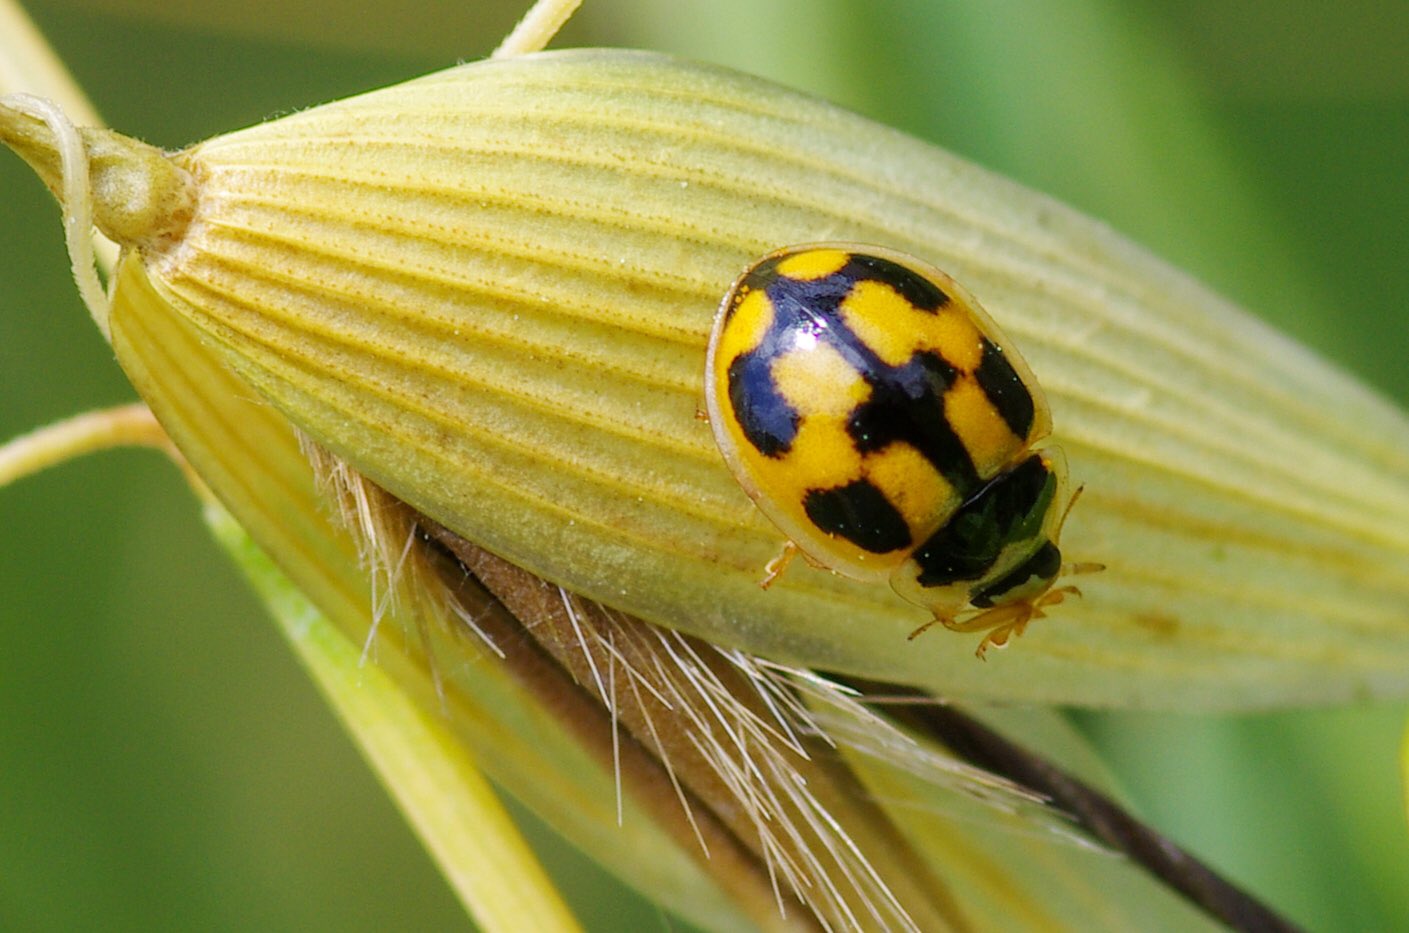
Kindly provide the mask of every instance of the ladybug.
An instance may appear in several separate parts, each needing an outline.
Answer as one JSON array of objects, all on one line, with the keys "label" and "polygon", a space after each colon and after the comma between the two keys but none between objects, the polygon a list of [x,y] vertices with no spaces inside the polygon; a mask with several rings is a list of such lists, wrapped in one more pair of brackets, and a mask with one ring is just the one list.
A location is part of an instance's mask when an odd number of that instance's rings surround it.
[{"label": "ladybug", "polygon": [[933,618],[910,634],[912,639],[936,623],[960,632],[986,632],[976,655],[1006,644],[1047,608],[1078,592],[1074,586],[1053,587],[1059,575],[1101,569],[1095,564],[1064,565],[1057,539],[1071,503],[1065,459],[1057,447],[1035,447],[1051,430],[1050,410],[1030,369],[969,292],[944,273],[915,258],[884,248],[822,243],[785,247],[754,262],[732,284],[717,313],[708,348],[705,403],[719,449],[744,491],[790,541],[761,582],[771,584],[797,550],[812,564],[856,580],[890,583],[902,597],[930,611]]}]

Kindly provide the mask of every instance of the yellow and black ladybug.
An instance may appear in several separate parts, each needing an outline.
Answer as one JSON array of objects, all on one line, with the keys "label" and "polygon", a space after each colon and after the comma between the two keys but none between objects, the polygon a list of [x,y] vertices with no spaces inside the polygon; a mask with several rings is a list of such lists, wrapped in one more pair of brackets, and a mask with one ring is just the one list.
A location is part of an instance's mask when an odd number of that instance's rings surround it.
[{"label": "yellow and black ladybug", "polygon": [[[1057,539],[1070,501],[1065,460],[1057,448],[1032,449],[1051,429],[1050,410],[1032,373],[971,295],[942,271],[896,251],[845,244],[807,244],[780,249],[755,262],[735,281],[721,304],[710,341],[706,378],[707,410],[719,448],[742,487],[791,542],[814,564],[858,580],[888,581],[900,595],[934,613],[911,637],[937,622],[957,631],[987,632],[976,653],[1005,643],[1075,588],[1052,586],[1060,573],[1099,569],[1099,565],[1063,566]],[[784,560],[771,563],[765,585],[782,570]]]}]

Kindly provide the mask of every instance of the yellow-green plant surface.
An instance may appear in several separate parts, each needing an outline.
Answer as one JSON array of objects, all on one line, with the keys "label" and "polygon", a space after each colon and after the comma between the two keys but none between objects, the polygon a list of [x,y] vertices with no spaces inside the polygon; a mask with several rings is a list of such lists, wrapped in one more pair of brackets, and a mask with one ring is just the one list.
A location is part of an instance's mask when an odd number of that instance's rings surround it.
[{"label": "yellow-green plant surface", "polygon": [[[179,242],[143,256],[152,287],[211,340],[236,370],[304,430],[394,494],[476,543],[570,589],[653,621],[781,661],[911,684],[970,699],[1194,709],[1303,704],[1403,692],[1409,655],[1409,418],[1094,222],[887,129],[755,79],[642,52],[582,49],[467,65],[209,140],[175,159],[196,181],[194,216]],[[951,640],[904,638],[926,615],[885,588],[800,565],[763,590],[758,575],[785,540],[741,492],[700,418],[703,350],[719,297],[737,270],[775,244],[809,240],[882,241],[937,261],[979,294],[1042,376],[1060,442],[1087,491],[1063,539],[1068,554],[1109,564],[1082,599],[1027,635],[1020,662],[976,666]]]},{"label": "yellow-green plant surface", "polygon": [[[868,19],[864,29],[843,29],[845,9],[807,21],[803,35],[793,36],[794,43],[812,38],[805,33],[813,29],[829,39],[820,46],[835,51],[835,66],[825,72],[840,83],[837,74],[849,78],[849,84],[825,85],[824,91],[849,98],[852,104],[867,106],[866,90],[894,90],[884,82],[898,80],[893,68],[868,72],[868,61],[886,61],[876,50],[908,46],[916,53],[915,63],[899,73],[934,90],[926,94],[914,94],[917,112],[903,114],[894,100],[878,99],[870,105],[886,119],[916,127],[931,109],[940,119],[925,131],[954,149],[981,157],[987,163],[1022,175],[1024,179],[1084,202],[1086,206],[1118,222],[1118,226],[1145,238],[1162,252],[1196,266],[1220,285],[1259,309],[1287,310],[1292,316],[1284,325],[1299,328],[1309,340],[1315,337],[1313,311],[1330,308],[1324,345],[1352,366],[1377,379],[1396,397],[1405,398],[1405,386],[1390,383],[1396,373],[1379,349],[1403,344],[1396,321],[1386,320],[1392,285],[1380,284],[1375,292],[1376,271],[1391,283],[1388,263],[1378,265],[1372,248],[1386,238],[1366,234],[1384,214],[1396,216],[1387,200],[1397,194],[1392,184],[1363,195],[1364,215],[1356,223],[1350,223],[1346,204],[1354,206],[1358,190],[1348,181],[1392,164],[1374,162],[1378,151],[1394,151],[1387,142],[1384,149],[1369,145],[1352,154],[1350,164],[1324,167],[1313,178],[1293,174],[1306,164],[1314,164],[1318,156],[1306,134],[1276,133],[1277,144],[1256,148],[1259,159],[1284,167],[1287,176],[1267,175],[1264,183],[1277,191],[1273,204],[1297,204],[1296,220],[1334,218],[1347,228],[1343,239],[1325,237],[1324,224],[1309,227],[1314,233],[1300,233],[1288,222],[1287,212],[1275,209],[1268,211],[1229,183],[1237,183],[1248,162],[1233,154],[1202,148],[1209,127],[1200,122],[1198,101],[1192,99],[1178,67],[1171,67],[1163,55],[1142,55],[1143,50],[1164,48],[1156,29],[1154,37],[1127,26],[1149,22],[1177,33],[1184,20],[1143,19],[1129,9],[1110,15],[1086,8],[1080,14],[1037,9],[1036,13],[1073,28],[1060,34],[1066,43],[1061,55],[1036,46],[1026,34],[1019,42],[977,14],[950,10],[945,20],[936,13],[896,10],[894,22]],[[1380,729],[1370,715],[1323,714],[1318,721],[1328,725],[1324,734],[1316,728],[1317,718],[1282,718],[1269,727],[1267,720],[1207,726],[1218,740],[1215,750],[1196,753],[1166,733],[1175,728],[1163,720],[1136,720],[1140,742],[1164,753],[1167,761],[1178,747],[1181,761],[1197,761],[1201,765],[1180,782],[1190,796],[1189,807],[1213,826],[1246,828],[1248,834],[1228,841],[1228,857],[1242,856],[1248,871],[1258,880],[1287,876],[1288,897],[1309,917],[1388,916],[1403,905],[1394,901],[1396,867],[1404,862],[1385,853],[1403,852],[1402,833],[1394,823],[1354,811],[1348,792],[1343,816],[1315,826],[1315,815],[1322,810],[1297,805],[1298,793],[1317,800],[1317,793],[1285,777],[1294,764],[1314,775],[1350,774],[1355,780],[1379,781],[1378,792],[1391,787],[1395,729]],[[244,620],[258,617],[252,610],[237,621],[210,627],[214,632],[165,632],[140,649],[130,641],[143,629],[117,618],[104,605],[76,608],[77,620],[68,626],[52,621],[59,616],[43,604],[28,607],[22,600],[35,599],[32,587],[15,593],[7,603],[18,611],[6,617],[46,623],[25,628],[26,636],[38,632],[34,641],[24,641],[36,653],[54,651],[50,676],[73,677],[58,695],[64,702],[31,706],[38,694],[23,676],[6,679],[13,687],[17,714],[5,719],[23,729],[23,724],[51,723],[35,711],[72,703],[75,714],[100,713],[99,739],[94,743],[61,742],[58,737],[38,737],[28,748],[34,765],[46,758],[46,742],[53,742],[57,780],[23,784],[27,769],[7,771],[15,775],[17,790],[39,794],[35,803],[21,811],[31,820],[37,814],[63,810],[62,787],[89,787],[84,775],[111,771],[98,763],[133,748],[133,731],[154,741],[171,741],[195,701],[210,705],[213,686],[244,681],[261,684],[281,662],[274,651],[269,658],[250,658],[252,647],[265,633]],[[7,301],[13,296],[21,308],[25,304],[37,309],[25,330],[9,331],[18,326],[8,312],[0,325],[7,329],[4,342],[7,406],[15,398],[15,406],[5,410],[7,434],[108,398],[121,398],[120,382],[115,375],[105,390],[81,379],[108,370],[87,322],[77,313],[61,313],[72,308],[71,289],[62,279],[62,267],[51,258],[58,253],[57,236],[39,246],[49,258],[0,264],[0,280],[7,285]],[[28,530],[17,545],[9,535],[5,546],[29,554],[42,547],[44,538],[57,542],[43,565],[15,575],[26,580],[64,579],[56,576],[55,565],[78,581],[98,580],[80,593],[102,593],[102,576],[116,560],[83,552],[93,529],[116,524],[132,527],[120,554],[122,579],[142,569],[140,542],[144,523],[149,521],[150,508],[128,513],[141,519],[124,521],[111,510],[124,508],[131,487],[145,479],[125,479],[111,465],[77,467],[71,475],[42,482],[56,487],[83,484],[84,477],[119,475],[116,492],[100,501],[80,497],[75,487],[46,501],[54,504],[63,498],[69,509],[46,504],[41,495],[33,500],[0,504],[13,517],[6,527],[20,527]],[[316,90],[294,90],[280,84],[280,94],[271,93],[249,106],[247,114],[229,114],[217,121],[207,96],[186,109],[200,119],[213,121],[181,130],[145,122],[155,118],[152,93],[140,94],[141,105],[100,100],[116,126],[146,132],[151,138],[170,145],[229,128],[268,112],[402,78],[434,63],[426,62],[419,68],[408,63],[384,63],[383,81],[371,76],[359,62],[359,77],[333,81]],[[189,678],[184,696],[173,696],[160,704],[176,722],[163,723],[159,715],[120,716],[112,704],[91,699],[92,687],[117,674],[111,671],[114,638],[129,646],[118,655],[129,660],[133,677],[138,664],[171,657],[175,664],[185,650],[210,660]],[[1364,72],[1333,76],[1341,82],[1330,89],[1298,87],[1302,110],[1287,106],[1288,112],[1247,100],[1225,105],[1228,113],[1239,114],[1238,106],[1271,126],[1300,126],[1298,119],[1325,133],[1328,126],[1389,135],[1378,111],[1362,103],[1359,108],[1336,105],[1344,96],[1367,96]],[[1290,839],[1306,839],[1303,833],[1321,830],[1332,839],[1340,838],[1352,854],[1346,858],[1329,858],[1326,845],[1297,842],[1294,848],[1318,852],[1327,862],[1277,864],[1272,853],[1286,848],[1266,844],[1267,825],[1276,812],[1302,814],[1298,823],[1286,827]],[[788,46],[789,34],[781,17],[778,24],[739,16],[744,35],[734,37],[745,57],[735,63],[752,71],[770,71],[779,63],[764,52]],[[165,599],[181,594],[189,586],[191,605],[199,610],[181,613],[150,606],[141,613],[143,619],[213,617],[212,605],[221,601],[204,599],[206,584],[193,583],[180,570],[178,561],[145,561],[161,567]],[[207,714],[194,716],[198,730],[206,731],[211,720],[248,729],[262,705],[278,719],[279,706],[263,688],[244,702],[228,708],[206,705]],[[25,236],[24,250],[34,250],[43,230],[58,231],[51,210],[35,187],[6,181],[5,191],[32,198],[41,219],[30,225],[5,225],[5,237]],[[249,772],[267,753],[266,743],[256,736],[242,746],[243,754],[226,766],[209,766],[210,778],[229,772],[239,793],[252,795]],[[1125,67],[1131,77],[1126,83],[1109,81],[1109,73],[1085,75],[1083,69],[1094,69],[1087,45],[1105,34],[1119,39],[1116,53],[1103,60],[1109,67]],[[90,86],[121,90],[114,70],[119,63],[101,58],[76,63]],[[1072,114],[1064,121],[1060,107],[1083,95],[1058,95],[1052,85],[1097,89],[1094,115]],[[957,70],[936,72],[932,48],[920,63],[924,31],[920,25],[931,26],[944,40],[938,44]],[[137,861],[126,887],[138,892],[171,876]],[[259,890],[286,881],[272,876],[268,866],[251,864],[244,875],[244,888]],[[368,896],[360,889],[329,896],[330,900],[355,903],[360,896],[374,902],[362,911],[390,910],[391,895]],[[162,114],[181,109],[180,93],[190,93],[194,81],[166,83],[178,87],[157,98]],[[1032,107],[1040,137],[1036,143],[1012,140],[1028,105]],[[111,806],[112,839],[143,838],[122,824],[132,807]],[[1317,896],[1319,884],[1328,889],[1353,888],[1363,894],[1338,907],[1330,899]],[[142,677],[145,688],[165,691],[184,689],[177,678],[157,675]],[[336,817],[359,822],[376,803],[370,799],[345,807]],[[242,71],[240,78],[225,74],[220,86],[251,87],[268,75]],[[1149,803],[1176,814],[1180,800],[1166,791],[1149,792]],[[1227,85],[1251,94],[1225,59],[1211,59],[1225,70],[1216,72]],[[60,820],[44,821],[28,833],[41,839],[60,840]],[[980,66],[986,42],[1001,51],[993,57],[1000,64],[991,82]],[[1219,811],[1216,796],[1241,785],[1255,788],[1259,794],[1226,800],[1227,810]],[[1305,736],[1274,754],[1268,754],[1269,733]],[[1115,155],[1078,157],[1082,147],[1104,140],[1115,148]],[[24,291],[33,286],[32,279],[53,271],[49,298]],[[1284,768],[1261,775],[1245,770],[1254,767],[1256,759],[1283,760]],[[1331,450],[1315,453],[1316,439],[1308,437],[1305,457],[1335,456],[1338,442],[1333,436],[1327,443]],[[19,390],[8,385],[32,387],[44,406],[23,407]],[[1130,719],[1100,723],[1098,728],[1118,735],[1129,735]],[[82,856],[92,854],[93,863],[108,861],[92,846],[60,847]],[[1369,651],[1349,633],[1341,647],[1348,656]],[[56,378],[58,364],[52,361],[60,355],[81,377]],[[1077,171],[1065,183],[1053,176],[1063,164],[1089,171],[1088,177]],[[272,806],[288,806],[295,799],[281,793],[262,794],[261,801],[272,800]],[[164,829],[166,814],[135,821],[143,828]],[[147,843],[152,853],[172,850],[177,839]],[[192,72],[213,81],[208,54]],[[358,764],[348,756],[339,769],[355,780]],[[231,48],[231,39],[212,40],[203,52]],[[37,350],[52,347],[63,352],[39,364]],[[1308,211],[1296,198],[1310,190],[1317,209]],[[51,903],[61,921],[63,910],[78,911],[81,905]],[[58,652],[52,629],[62,631],[68,651]],[[1318,202],[1313,180],[1332,187]],[[77,746],[94,758],[86,762],[77,756],[65,759]],[[1354,742],[1357,733],[1380,737],[1379,743]],[[319,909],[307,900],[290,906],[291,911]],[[993,672],[959,668],[960,675],[976,677]],[[324,796],[327,776],[313,784],[318,796]],[[27,893],[26,905],[45,901],[42,894]],[[689,12],[682,13],[681,33],[689,33]],[[844,55],[844,40],[850,38],[859,48]],[[1245,24],[1250,36],[1269,24]],[[368,847],[385,857],[385,846],[373,842]],[[1121,93],[1105,90],[1108,84],[1131,88]],[[170,532],[152,530],[153,539],[166,539]],[[936,17],[919,25],[905,17]],[[1187,825],[1181,817],[1164,821],[1169,825]],[[18,853],[13,856],[21,865],[34,865]],[[170,34],[157,34],[169,51]],[[1033,100],[1050,96],[1043,110]],[[178,547],[174,552],[183,557],[192,547]],[[1366,312],[1368,318],[1351,319],[1352,312]],[[408,852],[401,861],[416,861],[415,852]],[[966,110],[956,101],[969,100],[973,110]],[[75,830],[87,829],[92,823],[74,823]],[[706,41],[709,30],[692,30]],[[297,844],[298,833],[288,833],[290,844]],[[155,583],[133,588],[156,591]],[[66,22],[76,28],[78,20],[71,14]],[[1314,91],[1323,96],[1310,101],[1304,99]],[[1197,51],[1213,55],[1207,46],[1196,46]],[[83,673],[84,657],[94,671]],[[755,33],[773,33],[768,42]],[[1043,79],[1048,75],[1061,75],[1061,81]],[[170,495],[162,500],[174,512]],[[630,43],[626,38],[609,37],[615,42]],[[50,793],[54,804],[42,806]],[[7,753],[20,742],[4,745]],[[1140,114],[1159,114],[1160,121]],[[1380,800],[1382,792],[1365,795]],[[1378,899],[1363,892],[1379,892]],[[23,872],[9,874],[22,880]],[[1246,733],[1248,743],[1237,742]],[[158,732],[171,725],[173,732]]]}]

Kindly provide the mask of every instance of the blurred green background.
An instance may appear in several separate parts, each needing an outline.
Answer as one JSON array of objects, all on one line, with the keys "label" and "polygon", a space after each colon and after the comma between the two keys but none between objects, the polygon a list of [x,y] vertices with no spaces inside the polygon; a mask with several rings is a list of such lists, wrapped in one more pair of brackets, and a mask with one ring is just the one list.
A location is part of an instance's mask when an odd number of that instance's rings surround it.
[{"label": "blurred green background", "polygon": [[[558,45],[638,45],[723,63],[813,91],[963,154],[1102,217],[1408,405],[1409,287],[1409,4],[1388,0],[1328,4],[1314,0],[972,0],[591,0]],[[232,568],[206,537],[183,483],[155,454],[123,451],[71,465],[0,493],[0,929],[13,930],[443,930],[469,927],[457,905]],[[1409,924],[1409,846],[1395,761],[1406,709],[1386,704],[1346,710],[1216,718],[1083,712],[1077,718],[1102,745],[1141,811],[1156,824],[1299,921],[1317,929],[1387,930]],[[488,53],[527,2],[260,0],[179,8],[150,0],[35,0],[26,5],[114,127],[168,147]],[[55,205],[17,159],[0,155],[0,438],[73,413],[134,397],[80,305],[69,280]],[[669,929],[670,921],[599,874],[590,862],[541,835],[545,858],[592,929]]]}]

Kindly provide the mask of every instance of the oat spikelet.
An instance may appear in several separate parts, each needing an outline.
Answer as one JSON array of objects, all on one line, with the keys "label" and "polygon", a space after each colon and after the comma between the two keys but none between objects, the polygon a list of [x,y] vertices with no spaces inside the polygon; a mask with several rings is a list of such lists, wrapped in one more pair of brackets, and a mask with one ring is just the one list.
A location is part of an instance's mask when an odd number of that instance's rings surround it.
[{"label": "oat spikelet", "polygon": [[[1409,420],[1385,401],[1091,220],[941,152],[816,101],[742,75],[636,52],[575,49],[473,63],[225,135],[170,155],[113,134],[79,130],[82,152],[63,146],[45,122],[0,101],[0,140],[18,149],[58,192],[88,164],[94,223],[127,250],[117,284],[150,292],[191,326],[263,400],[420,514],[554,583],[649,621],[756,654],[977,701],[1247,709],[1406,693]],[[1052,405],[1054,436],[1087,492],[1062,541],[1071,554],[1108,565],[1054,624],[1034,628],[1017,657],[981,667],[953,641],[905,642],[925,616],[885,588],[798,565],[765,593],[755,581],[784,542],[731,475],[698,411],[708,338],[719,300],[742,267],[778,246],[822,239],[866,242],[925,258],[966,284],[1021,349]]]}]

